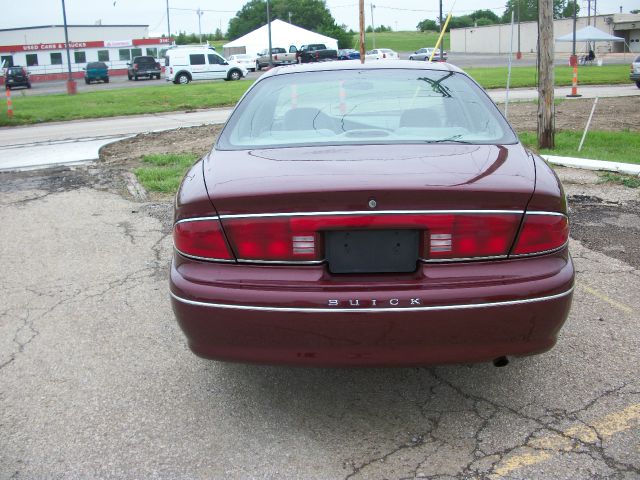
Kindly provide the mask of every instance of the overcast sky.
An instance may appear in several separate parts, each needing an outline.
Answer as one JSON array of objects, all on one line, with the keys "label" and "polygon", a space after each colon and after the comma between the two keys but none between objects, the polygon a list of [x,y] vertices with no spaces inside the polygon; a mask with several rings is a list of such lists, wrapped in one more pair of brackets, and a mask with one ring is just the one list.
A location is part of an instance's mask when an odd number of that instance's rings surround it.
[{"label": "overcast sky", "polygon": [[[70,24],[92,24],[100,20],[103,24],[148,24],[152,35],[159,35],[167,32],[166,0],[66,0],[67,19]],[[198,32],[198,16],[196,11],[199,7],[204,11],[202,18],[202,32],[212,32],[220,26],[225,32],[229,21],[247,0],[169,0],[171,29],[174,34],[178,31]],[[374,21],[376,25],[382,23],[398,30],[414,30],[417,23],[424,18],[436,19],[439,2],[432,0],[372,0],[376,7],[374,11]],[[4,8],[0,20],[0,29],[63,23],[61,0],[22,0],[18,2],[12,2],[9,8]],[[328,0],[327,4],[339,24],[344,24],[356,30],[358,22],[358,0]],[[474,0],[456,0],[453,15],[463,15],[479,8],[490,8],[499,15],[503,13],[506,0],[489,0],[485,3]],[[638,7],[638,0],[598,0],[598,13],[618,13],[621,5],[624,13]],[[587,0],[578,0],[582,13],[587,14]],[[443,0],[443,8],[447,11],[454,4],[453,0]],[[367,17],[365,23],[370,24],[370,0],[365,5]]]}]

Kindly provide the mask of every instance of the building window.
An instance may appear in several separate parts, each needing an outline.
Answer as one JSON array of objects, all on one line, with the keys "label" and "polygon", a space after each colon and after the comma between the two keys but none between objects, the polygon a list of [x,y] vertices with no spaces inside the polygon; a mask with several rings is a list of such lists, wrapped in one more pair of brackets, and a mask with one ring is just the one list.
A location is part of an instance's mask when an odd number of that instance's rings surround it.
[{"label": "building window", "polygon": [[119,60],[122,61],[129,61],[131,58],[129,49],[120,49],[119,52]]},{"label": "building window", "polygon": [[62,53],[51,53],[50,56],[51,64],[54,65],[62,65],[63,61],[62,60]]},{"label": "building window", "polygon": [[37,54],[26,54],[26,60],[27,66],[38,66],[38,58]]},{"label": "building window", "polygon": [[13,59],[14,58],[10,55],[6,55],[8,56],[1,56],[0,59],[0,65],[4,68],[8,68],[14,66]]},{"label": "building window", "polygon": [[109,55],[109,51],[107,50],[98,50],[97,55],[98,53],[98,61],[104,62],[108,62],[110,60]]},{"label": "building window", "polygon": [[86,53],[83,51],[75,51],[74,54],[74,62],[77,63],[86,63]]},{"label": "building window", "polygon": [[133,59],[133,57],[142,56],[142,49],[140,48],[134,48],[132,49],[131,50],[131,55]]},{"label": "building window", "polygon": [[146,55],[151,56],[154,58],[159,58],[157,57],[158,49],[156,48],[146,48]]}]

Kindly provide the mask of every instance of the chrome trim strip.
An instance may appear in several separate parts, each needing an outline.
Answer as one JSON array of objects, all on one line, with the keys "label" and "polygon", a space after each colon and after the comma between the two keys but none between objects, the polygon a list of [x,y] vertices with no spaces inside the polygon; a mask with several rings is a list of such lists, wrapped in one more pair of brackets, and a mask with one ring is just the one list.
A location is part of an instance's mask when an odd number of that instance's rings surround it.
[{"label": "chrome trim strip", "polygon": [[524,212],[528,215],[539,215],[556,216],[560,216],[567,217],[567,215],[563,213],[559,212],[538,211],[526,211],[528,212]]},{"label": "chrome trim strip", "polygon": [[193,255],[187,254],[181,251],[174,245],[174,250],[181,255],[186,258],[198,260],[210,262],[236,263],[236,260],[224,259],[219,259],[207,257],[201,257]]},{"label": "chrome trim strip", "polygon": [[176,222],[175,222],[174,226],[180,223],[194,222],[199,221],[214,220],[218,220],[220,219],[216,216],[211,216],[207,217],[196,217],[192,218],[182,219]]},{"label": "chrome trim strip", "polygon": [[238,258],[238,263],[247,264],[263,264],[276,265],[280,264],[285,265],[316,265],[324,263],[325,260],[303,261],[291,261],[269,260],[252,260],[242,259]]},{"label": "chrome trim strip", "polygon": [[570,289],[562,293],[543,297],[500,302],[492,302],[475,304],[432,306],[410,307],[360,308],[321,308],[311,307],[307,308],[289,307],[271,307],[244,305],[225,304],[195,301],[182,298],[171,292],[170,293],[175,300],[190,305],[215,308],[238,310],[284,312],[319,313],[338,313],[361,312],[371,313],[382,312],[399,312],[459,310],[517,305],[557,299],[568,295],[572,293],[575,287],[573,285]]},{"label": "chrome trim strip", "polygon": [[439,259],[435,258],[431,259],[419,258],[419,261],[423,263],[449,263],[453,262],[474,261],[492,260],[507,259],[509,255],[502,255],[479,257],[465,257],[461,258]]},{"label": "chrome trim strip", "polygon": [[538,256],[553,253],[563,249],[564,248],[568,246],[569,242],[569,240],[567,240],[564,244],[559,247],[552,249],[543,251],[524,254],[515,254],[509,255],[509,259],[516,259],[520,258]]},{"label": "chrome trim strip", "polygon": [[226,214],[220,215],[220,219],[249,218],[288,217],[309,216],[338,216],[361,215],[389,215],[434,214],[516,214],[520,215],[525,212],[522,210],[381,210],[379,211],[371,210],[365,211],[339,211],[317,212],[300,212],[278,213],[237,214]]}]

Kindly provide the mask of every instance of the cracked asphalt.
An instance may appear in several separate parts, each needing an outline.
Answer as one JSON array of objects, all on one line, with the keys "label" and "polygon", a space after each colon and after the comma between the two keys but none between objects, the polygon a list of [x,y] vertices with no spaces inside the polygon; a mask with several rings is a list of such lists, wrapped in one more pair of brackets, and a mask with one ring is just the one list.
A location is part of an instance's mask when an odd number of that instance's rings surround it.
[{"label": "cracked asphalt", "polygon": [[406,478],[461,479],[545,479],[640,478],[640,280],[639,267],[640,199],[638,190],[597,183],[597,174],[560,169],[571,202],[572,250],[578,273],[573,309],[555,348],[540,356],[516,359],[503,369],[486,364],[404,369],[303,369],[220,363],[199,359],[189,352],[169,306],[167,275],[171,251],[170,202],[141,202],[128,197],[124,172],[91,166],[0,175],[0,444],[0,479],[103,478],[204,479],[213,478],[397,479]]}]

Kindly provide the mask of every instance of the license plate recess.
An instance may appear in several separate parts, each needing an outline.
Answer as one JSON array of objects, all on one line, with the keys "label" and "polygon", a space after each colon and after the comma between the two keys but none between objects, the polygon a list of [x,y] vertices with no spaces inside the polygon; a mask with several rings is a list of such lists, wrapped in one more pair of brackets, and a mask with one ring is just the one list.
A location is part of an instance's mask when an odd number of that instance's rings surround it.
[{"label": "license plate recess", "polygon": [[328,231],[324,233],[325,252],[330,273],[407,273],[416,271],[419,252],[420,231],[416,230],[397,229],[399,230],[350,230]]}]

